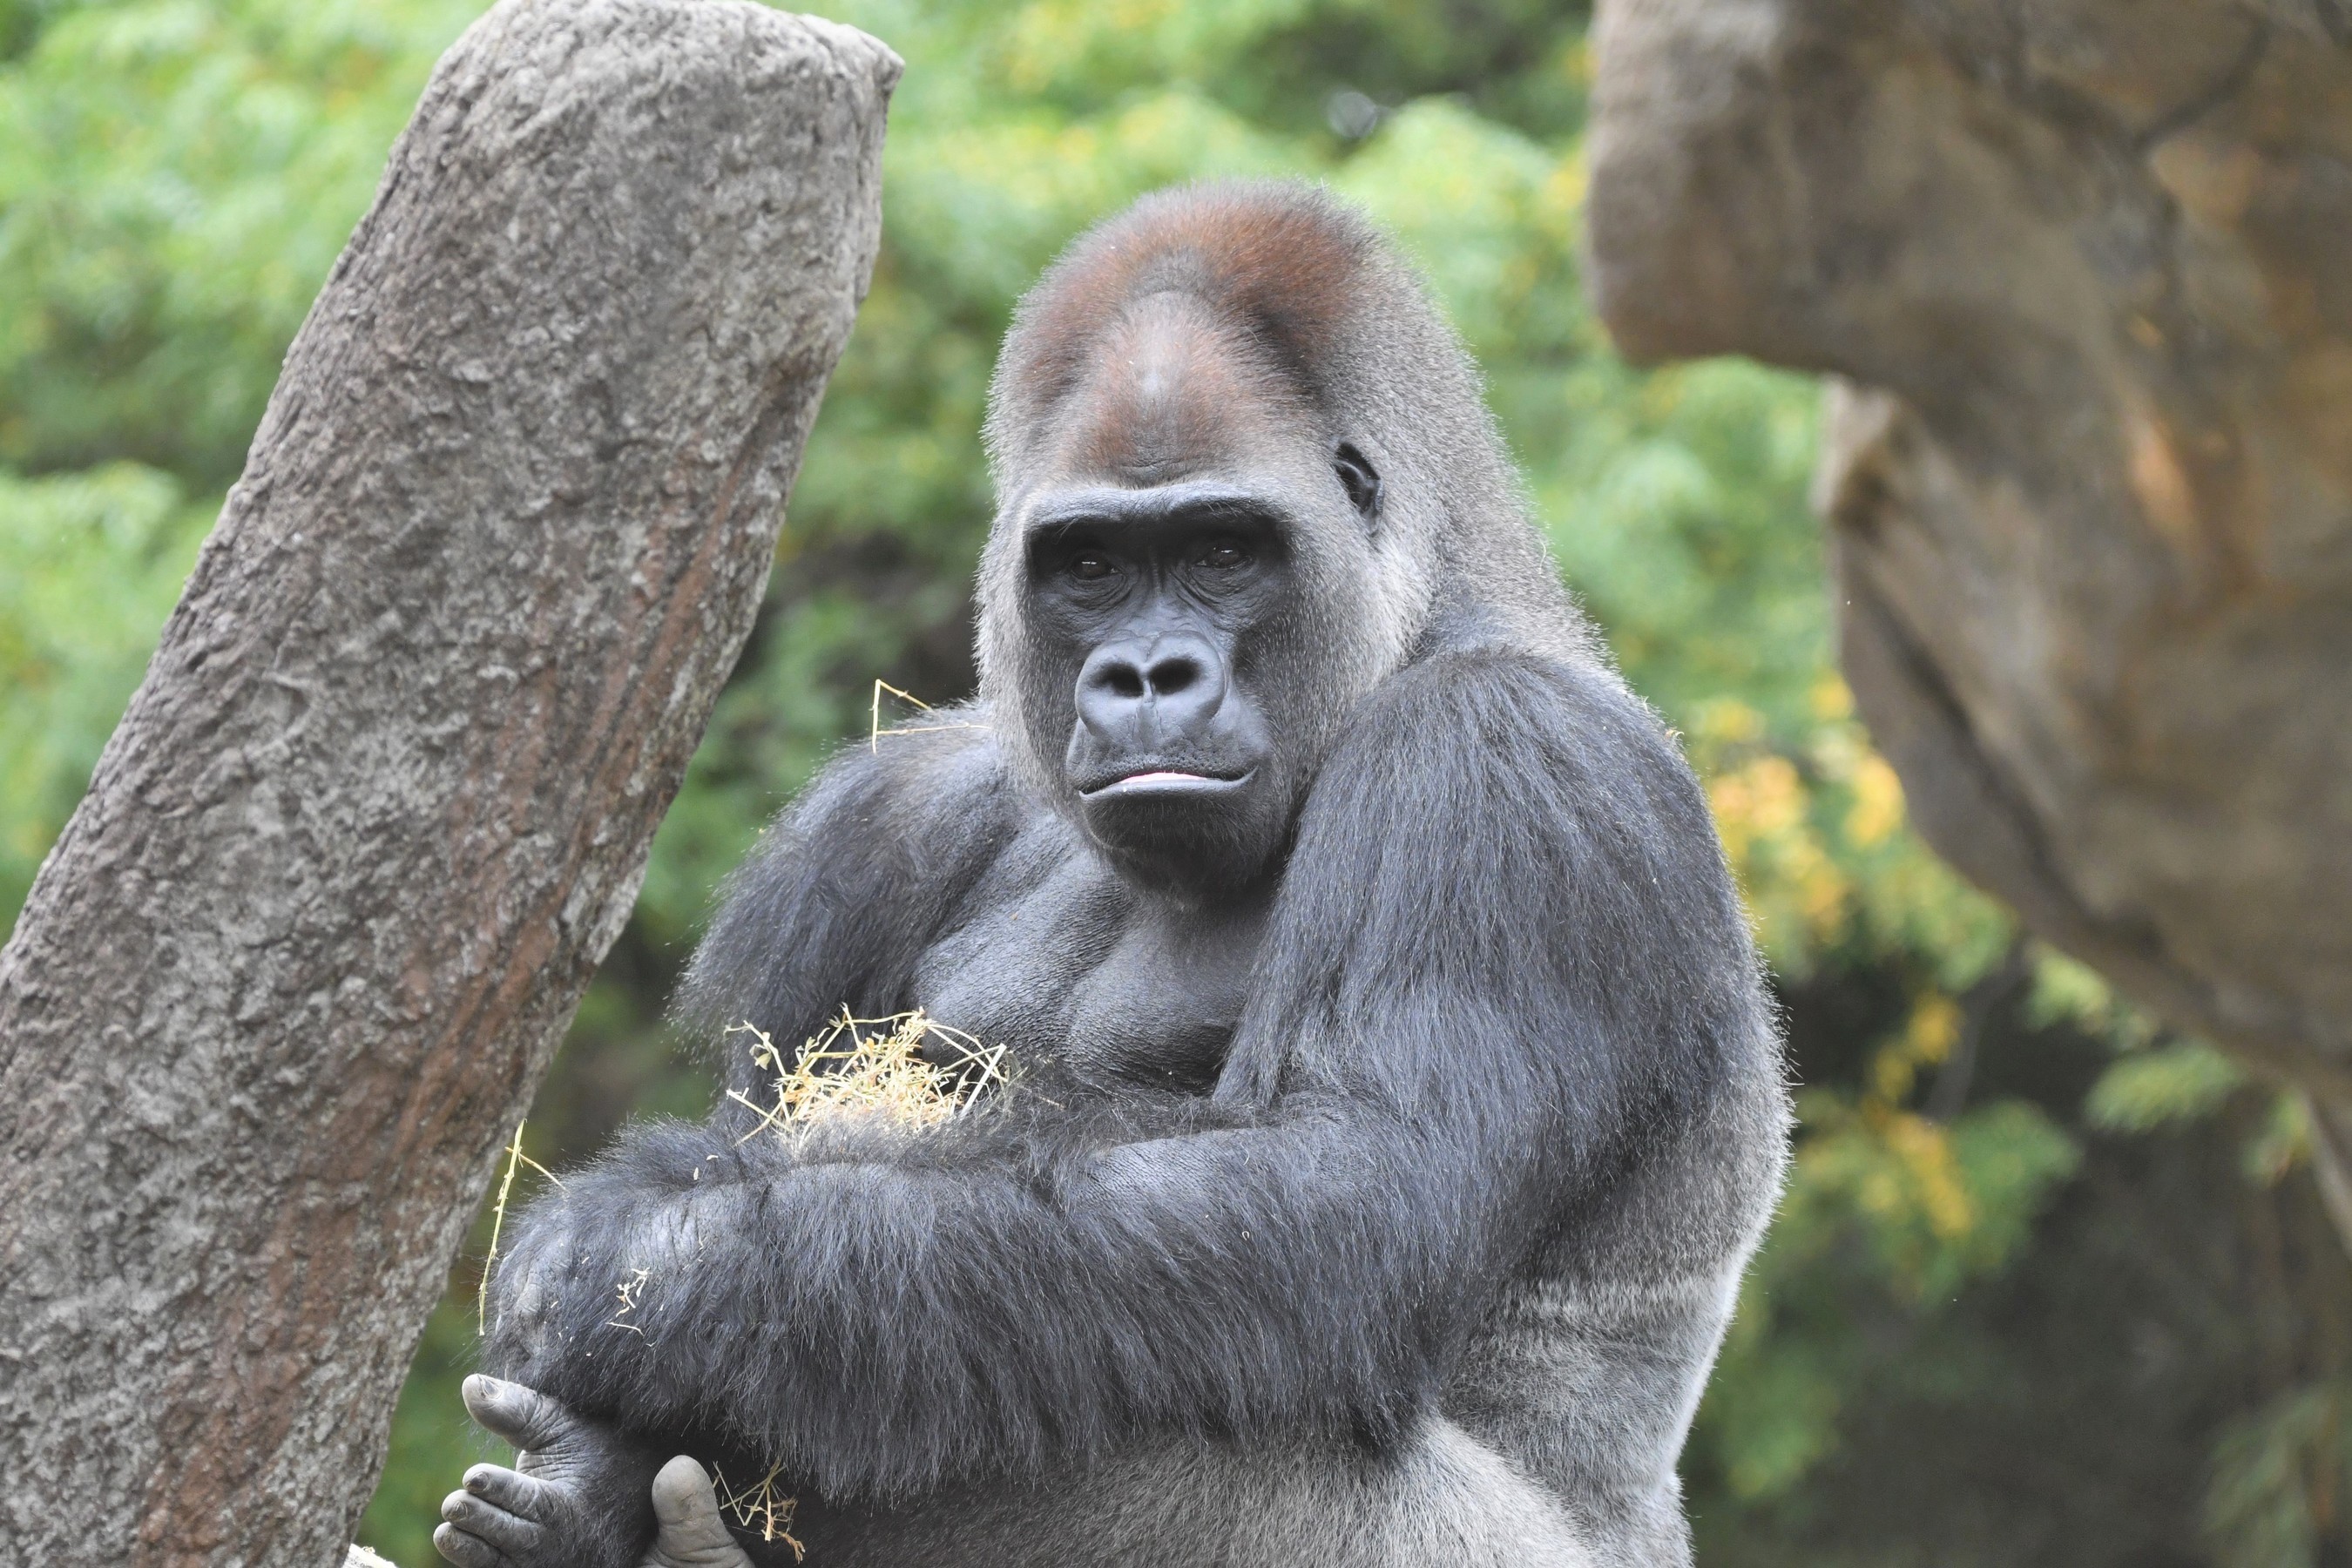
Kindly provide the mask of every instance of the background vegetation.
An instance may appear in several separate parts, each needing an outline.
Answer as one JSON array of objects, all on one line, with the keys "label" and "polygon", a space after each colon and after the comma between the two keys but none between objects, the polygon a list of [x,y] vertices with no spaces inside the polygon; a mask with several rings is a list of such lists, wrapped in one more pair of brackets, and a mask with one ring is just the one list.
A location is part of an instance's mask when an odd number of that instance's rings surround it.
[{"label": "background vegetation", "polygon": [[[1785,999],[1803,1120],[1793,1184],[1698,1421],[1685,1475],[1708,1564],[2199,1564],[2275,1568],[2347,1561],[2348,1279],[2302,1166],[2300,1110],[2115,1003],[2090,973],[2021,942],[2007,914],[1955,880],[1905,828],[1901,789],[1856,723],[1832,664],[1818,533],[1803,504],[1814,439],[1814,388],[1738,362],[1639,373],[1612,356],[1578,289],[1587,19],[1579,6],[1517,0],[857,0],[827,12],[883,37],[908,59],[889,135],[885,246],[875,285],[810,447],[766,611],[657,844],[639,909],[584,1005],[525,1141],[556,1167],[591,1152],[632,1110],[699,1110],[709,1086],[664,1037],[658,1013],[714,883],[838,738],[859,731],[877,676],[936,702],[969,689],[967,579],[990,508],[976,433],[993,350],[1018,291],[1074,233],[1149,187],[1202,175],[1287,173],[1328,180],[1402,237],[1477,353],[1563,571],[1703,771]],[[242,456],[287,342],[353,222],[436,53],[477,14],[477,0],[0,0],[0,931],[79,795]],[[488,1445],[467,1431],[453,1392],[469,1353],[479,1236],[421,1351],[363,1538],[419,1568],[438,1497]]]}]

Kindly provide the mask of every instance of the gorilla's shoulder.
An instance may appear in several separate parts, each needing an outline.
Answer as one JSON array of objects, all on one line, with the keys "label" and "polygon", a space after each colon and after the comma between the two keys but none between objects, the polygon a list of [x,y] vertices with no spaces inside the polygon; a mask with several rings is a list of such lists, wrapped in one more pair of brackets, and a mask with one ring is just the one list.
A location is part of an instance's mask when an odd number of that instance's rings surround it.
[{"label": "gorilla's shoulder", "polygon": [[775,911],[758,907],[821,885],[833,896],[866,901],[932,903],[970,884],[1015,835],[1022,815],[1022,797],[993,735],[987,708],[972,703],[928,711],[907,723],[844,746],[785,809],[729,884],[729,901],[764,920]]},{"label": "gorilla's shoulder", "polygon": [[1593,658],[1567,658],[1507,647],[1478,647],[1438,652],[1415,661],[1389,679],[1369,701],[1366,725],[1378,745],[1405,748],[1426,758],[1452,757],[1472,773],[1492,774],[1498,767],[1527,787],[1551,780],[1628,793],[1679,808],[1700,804],[1697,784],[1670,729],[1614,669]]},{"label": "gorilla's shoulder", "polygon": [[1650,707],[1603,663],[1504,647],[1479,647],[1435,653],[1400,669],[1366,700],[1346,742],[1324,763],[1309,805],[1318,838],[1375,845],[1390,839],[1414,846],[1420,876],[1463,886],[1496,878],[1516,886],[1535,867],[1548,868],[1528,888],[1549,901],[1545,883],[1567,880],[1591,889],[1611,885],[1647,906],[1654,889],[1686,888],[1706,906],[1709,926],[1740,923],[1706,798],[1671,731]]},{"label": "gorilla's shoulder", "polygon": [[865,1014],[896,1010],[906,976],[944,917],[1016,835],[1019,798],[981,707],[942,709],[842,749],[782,813],[724,886],[719,908],[682,985],[676,1010],[682,1024],[707,1033],[747,1020],[782,1038],[813,1027],[848,1001]]},{"label": "gorilla's shoulder", "polygon": [[832,757],[786,815],[787,824],[807,830],[824,824],[915,833],[929,840],[938,833],[985,835],[1009,825],[1016,810],[1017,792],[985,704],[971,702],[933,710],[845,746]]}]

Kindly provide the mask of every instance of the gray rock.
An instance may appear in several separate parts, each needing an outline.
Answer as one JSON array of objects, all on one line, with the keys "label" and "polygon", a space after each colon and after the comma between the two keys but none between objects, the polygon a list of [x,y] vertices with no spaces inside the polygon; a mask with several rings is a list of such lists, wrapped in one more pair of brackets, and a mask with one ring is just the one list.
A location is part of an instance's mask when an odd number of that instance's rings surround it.
[{"label": "gray rock", "polygon": [[[1625,351],[1642,358],[1732,353],[1835,374],[1818,496],[1831,529],[1846,673],[1928,839],[2032,925],[2175,1020],[2315,1093],[2327,1135],[2352,1125],[2352,7],[2333,0],[1602,0],[1592,158],[1592,274],[1602,313]],[[2352,1193],[2336,1184],[2338,1221],[2352,1236]]]}]

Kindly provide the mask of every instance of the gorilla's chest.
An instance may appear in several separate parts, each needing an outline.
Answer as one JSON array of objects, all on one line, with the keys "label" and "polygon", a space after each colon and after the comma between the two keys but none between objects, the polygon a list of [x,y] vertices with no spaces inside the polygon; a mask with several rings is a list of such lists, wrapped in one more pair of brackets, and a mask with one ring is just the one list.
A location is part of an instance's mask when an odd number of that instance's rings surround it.
[{"label": "gorilla's chest", "polygon": [[935,943],[917,968],[916,1001],[933,1016],[992,1045],[1005,1044],[1025,1070],[1108,1089],[1137,1084],[1196,1092],[1213,1083],[1248,995],[1249,977],[1264,921],[1261,914],[1175,910],[1144,903],[1108,871],[1079,859],[1066,859],[1013,889],[1003,903],[977,900],[987,912]]}]

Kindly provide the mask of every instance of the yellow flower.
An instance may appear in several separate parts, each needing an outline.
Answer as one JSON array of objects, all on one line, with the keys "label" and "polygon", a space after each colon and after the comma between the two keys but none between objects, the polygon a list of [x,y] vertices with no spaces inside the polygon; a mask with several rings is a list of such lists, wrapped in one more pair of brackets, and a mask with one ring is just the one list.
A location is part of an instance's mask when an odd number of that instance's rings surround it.
[{"label": "yellow flower", "polygon": [[1858,847],[1868,847],[1882,842],[1900,826],[1904,819],[1904,798],[1901,782],[1890,765],[1875,752],[1866,753],[1856,764],[1851,784],[1854,799],[1844,823],[1846,837]]}]

